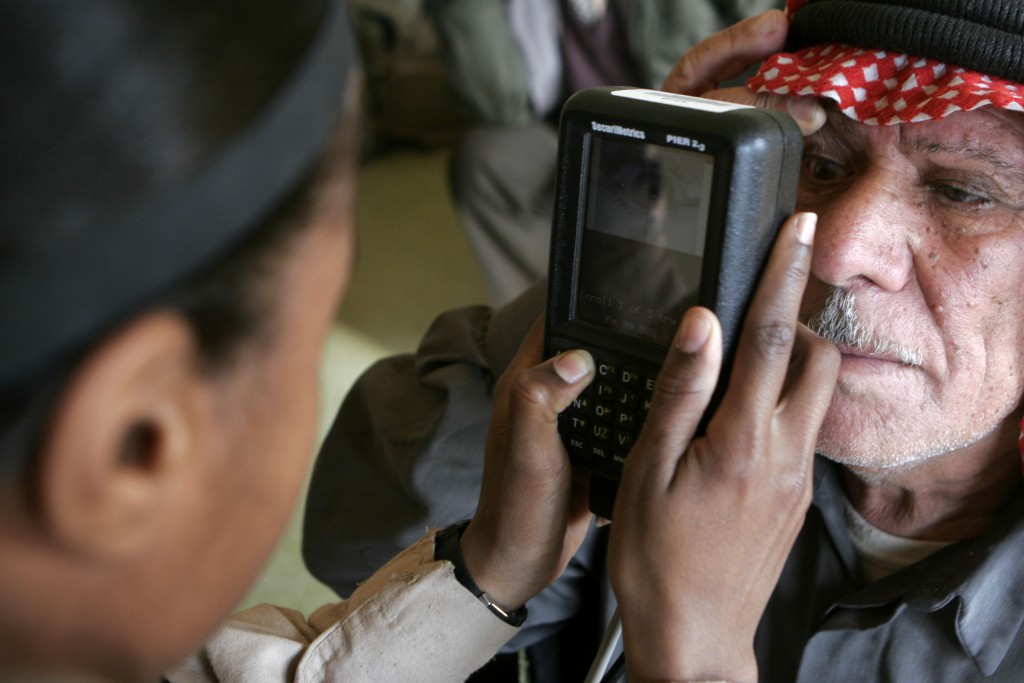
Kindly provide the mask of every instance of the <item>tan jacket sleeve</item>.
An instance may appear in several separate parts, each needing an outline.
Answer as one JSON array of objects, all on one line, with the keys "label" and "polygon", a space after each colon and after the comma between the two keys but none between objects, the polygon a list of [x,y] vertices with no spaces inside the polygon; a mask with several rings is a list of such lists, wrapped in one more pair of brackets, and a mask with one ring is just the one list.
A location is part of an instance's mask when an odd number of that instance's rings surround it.
[{"label": "tan jacket sleeve", "polygon": [[306,621],[297,611],[264,604],[242,612],[229,619],[198,654],[166,677],[171,683],[315,681],[386,683],[461,681],[489,660],[518,630],[501,621],[455,579],[451,562],[434,560],[433,531],[390,561],[359,587],[348,600],[318,608]]}]

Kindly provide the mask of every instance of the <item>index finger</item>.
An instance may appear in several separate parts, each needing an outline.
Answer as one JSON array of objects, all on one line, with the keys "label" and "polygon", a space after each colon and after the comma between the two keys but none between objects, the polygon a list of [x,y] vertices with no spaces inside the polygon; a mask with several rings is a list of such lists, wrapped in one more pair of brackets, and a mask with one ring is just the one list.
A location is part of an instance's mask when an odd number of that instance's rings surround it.
[{"label": "index finger", "polygon": [[783,49],[789,22],[782,10],[772,10],[762,14],[748,18],[708,37],[691,48],[676,64],[663,83],[662,89],[669,92],[698,96],[717,88],[720,82],[741,75],[748,67]]},{"label": "index finger", "polygon": [[696,307],[687,311],[677,331],[655,383],[649,411],[643,425],[635,447],[626,461],[623,473],[623,486],[626,486],[626,470],[654,468],[662,473],[667,482],[676,468],[680,454],[686,450],[710,401],[718,379],[721,365],[721,329],[718,320],[710,310]]},{"label": "index finger", "polygon": [[827,117],[816,97],[772,94],[762,92],[756,93],[743,86],[718,89],[719,83],[738,76],[754,65],[783,49],[789,22],[781,11],[773,10],[763,14],[749,18],[712,35],[696,45],[679,60],[662,85],[664,91],[783,111],[792,116],[805,136],[812,134],[823,126]]},{"label": "index finger", "polygon": [[775,410],[786,378],[795,339],[800,305],[809,275],[813,239],[817,218],[814,213],[798,213],[788,219],[779,234],[748,310],[738,344],[729,385],[718,413],[749,416],[756,420],[758,416],[770,416]]}]

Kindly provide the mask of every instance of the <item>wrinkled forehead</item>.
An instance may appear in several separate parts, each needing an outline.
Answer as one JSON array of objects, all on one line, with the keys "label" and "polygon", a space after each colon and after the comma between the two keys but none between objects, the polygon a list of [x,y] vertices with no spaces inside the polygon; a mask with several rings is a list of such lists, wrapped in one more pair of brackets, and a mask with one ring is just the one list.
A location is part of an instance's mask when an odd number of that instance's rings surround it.
[{"label": "wrinkled forehead", "polygon": [[1024,191],[1024,114],[992,108],[984,108],[976,111],[955,113],[941,119],[886,126],[879,126],[859,122],[843,114],[835,103],[825,103],[827,122],[821,129],[805,139],[805,145],[810,151],[842,156],[852,153],[868,157],[897,154],[916,162],[938,163],[942,165],[967,163],[971,167],[995,177],[999,176]]},{"label": "wrinkled forehead", "polygon": [[989,108],[970,112],[959,112],[938,120],[886,126],[864,124],[847,117],[834,105],[826,103],[827,121],[819,130],[804,139],[804,158],[824,159],[847,170],[862,171],[869,168],[884,168],[895,175],[888,176],[891,190],[897,193],[899,187],[928,187],[924,180],[941,178],[978,198],[983,196],[1003,207],[1024,216],[1024,114]]},{"label": "wrinkled forehead", "polygon": [[968,112],[988,107],[1024,113],[1024,28],[1024,3],[993,0],[983,3],[937,3],[927,0],[908,0],[897,4],[880,0],[789,0],[787,8],[791,23],[786,52],[771,56],[748,84],[754,91],[823,98],[834,102],[843,115],[867,125],[894,125],[941,119],[958,112]]}]

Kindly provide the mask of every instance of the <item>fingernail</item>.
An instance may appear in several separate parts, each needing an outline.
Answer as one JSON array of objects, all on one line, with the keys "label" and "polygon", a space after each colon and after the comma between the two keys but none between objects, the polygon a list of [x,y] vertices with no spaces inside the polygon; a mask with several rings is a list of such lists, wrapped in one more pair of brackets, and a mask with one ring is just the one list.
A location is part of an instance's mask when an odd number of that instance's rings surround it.
[{"label": "fingernail", "polygon": [[798,214],[795,225],[795,232],[798,241],[805,245],[812,245],[816,228],[817,214],[808,212]]},{"label": "fingernail", "polygon": [[573,384],[579,381],[593,371],[593,360],[588,352],[580,350],[572,350],[558,355],[553,366],[556,372],[565,382]]},{"label": "fingernail", "polygon": [[815,118],[817,113],[821,106],[815,97],[792,97],[787,100],[787,108],[790,115],[795,119],[808,122],[812,122]]},{"label": "fingernail", "polygon": [[702,313],[693,309],[685,314],[677,345],[680,350],[686,353],[694,353],[704,346],[710,336],[711,328],[710,323]]}]

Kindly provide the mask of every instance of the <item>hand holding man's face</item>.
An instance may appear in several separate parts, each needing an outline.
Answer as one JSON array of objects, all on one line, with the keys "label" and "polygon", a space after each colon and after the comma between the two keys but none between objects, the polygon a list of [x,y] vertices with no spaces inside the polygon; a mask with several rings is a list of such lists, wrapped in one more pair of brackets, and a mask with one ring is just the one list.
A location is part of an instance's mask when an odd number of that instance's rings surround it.
[{"label": "hand holding man's face", "polygon": [[838,310],[831,317],[833,339],[844,354],[838,387],[819,439],[819,450],[835,460],[853,465],[880,467],[908,464],[980,441],[1016,412],[1024,387],[1021,352],[1024,347],[1024,301],[1020,291],[1024,273],[1024,115],[985,109],[922,123],[882,127],[859,124],[833,111],[825,128],[807,139],[798,208],[820,214],[811,281],[804,301],[804,316],[818,316],[831,291]]}]

